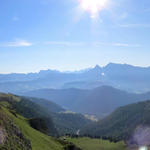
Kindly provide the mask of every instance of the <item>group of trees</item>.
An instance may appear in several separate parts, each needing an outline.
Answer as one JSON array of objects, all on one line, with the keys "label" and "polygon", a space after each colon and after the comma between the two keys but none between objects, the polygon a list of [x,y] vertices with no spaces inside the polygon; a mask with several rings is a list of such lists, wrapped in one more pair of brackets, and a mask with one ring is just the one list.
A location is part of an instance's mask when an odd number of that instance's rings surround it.
[{"label": "group of trees", "polygon": [[122,140],[122,138],[120,137],[106,136],[92,136],[88,134],[81,135],[73,134],[65,134],[65,136],[73,138],[78,138],[87,137],[92,139],[96,139],[109,140],[111,142],[117,143],[118,142]]}]

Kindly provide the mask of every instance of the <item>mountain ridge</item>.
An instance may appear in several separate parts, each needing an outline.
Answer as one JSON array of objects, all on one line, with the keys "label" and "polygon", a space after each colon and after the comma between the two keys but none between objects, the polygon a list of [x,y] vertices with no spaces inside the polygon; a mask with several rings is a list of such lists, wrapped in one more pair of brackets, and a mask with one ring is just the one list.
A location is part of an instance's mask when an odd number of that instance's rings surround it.
[{"label": "mountain ridge", "polygon": [[139,146],[148,145],[150,144],[149,140],[150,138],[150,128],[149,130],[150,122],[150,117],[149,119],[150,111],[150,100],[146,100],[148,101],[140,102],[124,106],[117,109],[111,114],[107,117],[93,124],[88,126],[82,130],[81,131],[80,133],[82,134],[89,135],[94,137],[98,136],[99,137],[103,137],[107,139],[107,138],[113,140],[125,140],[128,145],[133,145],[135,144]]},{"label": "mountain ridge", "polygon": [[62,72],[54,70],[42,70],[38,73],[20,74],[0,74],[0,91],[5,93],[9,92],[13,93],[18,94],[21,92],[29,91],[34,90],[46,88],[52,88],[56,89],[69,88],[92,89],[103,85],[107,85],[122,89],[123,90],[139,93],[150,91],[150,78],[149,80],[150,72],[150,67],[142,67],[134,66],[126,64],[121,64],[109,63],[109,64],[103,67],[98,66],[97,64],[95,67],[73,72]]},{"label": "mountain ridge", "polygon": [[97,88],[89,90],[83,89],[77,89],[73,88],[67,89],[43,89],[32,91],[26,93],[22,93],[23,95],[28,96],[43,98],[49,100],[49,99],[61,106],[67,109],[71,110],[75,112],[92,115],[96,115],[97,117],[101,117],[107,115],[113,111],[118,107],[133,103],[150,99],[150,92],[145,93],[141,94],[131,93],[109,86],[102,86]]}]

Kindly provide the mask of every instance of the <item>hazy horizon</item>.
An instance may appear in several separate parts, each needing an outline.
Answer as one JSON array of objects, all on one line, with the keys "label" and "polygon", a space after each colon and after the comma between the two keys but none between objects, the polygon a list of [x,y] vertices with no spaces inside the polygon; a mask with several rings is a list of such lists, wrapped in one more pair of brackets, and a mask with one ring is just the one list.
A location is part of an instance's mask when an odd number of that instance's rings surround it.
[{"label": "hazy horizon", "polygon": [[101,67],[101,68],[105,67],[110,64],[116,64],[123,65],[127,65],[135,67],[145,68],[149,68],[150,66],[150,65],[146,66],[132,65],[133,64],[124,63],[120,63],[110,62],[104,65],[96,64],[92,66],[82,67],[84,68],[75,69],[73,68],[69,70],[70,69],[62,70],[58,68],[59,69],[55,68],[41,68],[40,70],[27,72],[11,72],[1,73],[0,71],[0,74],[14,74],[12,73],[22,74],[37,73],[39,73],[41,71],[46,71],[50,70],[54,71],[65,72],[65,73],[70,72],[78,72],[83,71],[87,69],[91,69],[96,67],[97,66]]},{"label": "hazy horizon", "polygon": [[150,1],[145,0],[141,1],[131,0],[119,0],[114,2],[113,0],[90,1],[84,0],[62,0],[58,1],[52,0],[14,0],[12,1],[6,0],[1,2],[0,9],[0,19],[3,20],[0,25],[0,53],[1,51],[0,60],[1,60],[0,67],[1,68],[0,73],[7,73],[18,72],[23,73],[32,72],[36,72],[50,68],[62,71],[72,70],[78,70],[91,67],[100,64],[100,66],[104,66],[110,62],[125,63],[137,66],[149,66],[150,62],[149,55],[150,57],[149,30],[150,27],[149,10]]}]

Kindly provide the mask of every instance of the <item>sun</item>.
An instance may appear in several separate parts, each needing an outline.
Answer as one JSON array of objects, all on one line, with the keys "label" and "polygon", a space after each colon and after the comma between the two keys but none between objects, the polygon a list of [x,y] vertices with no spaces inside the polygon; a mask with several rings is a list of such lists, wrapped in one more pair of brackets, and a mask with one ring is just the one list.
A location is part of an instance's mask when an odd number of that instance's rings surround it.
[{"label": "sun", "polygon": [[79,0],[80,6],[82,10],[87,11],[90,13],[92,18],[95,18],[101,10],[105,9],[108,5],[108,1],[110,0]]}]

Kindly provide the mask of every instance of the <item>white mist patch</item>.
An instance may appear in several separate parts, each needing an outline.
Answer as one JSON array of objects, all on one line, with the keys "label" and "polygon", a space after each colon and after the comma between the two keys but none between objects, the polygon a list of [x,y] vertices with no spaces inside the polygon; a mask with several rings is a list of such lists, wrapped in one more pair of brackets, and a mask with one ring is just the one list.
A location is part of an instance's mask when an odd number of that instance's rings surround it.
[{"label": "white mist patch", "polygon": [[144,148],[147,148],[146,145],[150,145],[150,127],[142,126],[143,125],[140,126],[136,128],[134,133],[130,140],[129,141],[129,146],[132,142],[133,143],[140,147],[140,149],[138,150],[149,150]]},{"label": "white mist patch", "polygon": [[140,150],[147,150],[149,149],[145,146],[143,146],[138,149]]},{"label": "white mist patch", "polygon": [[101,73],[102,76],[106,76],[105,75],[104,71],[103,73]]}]

